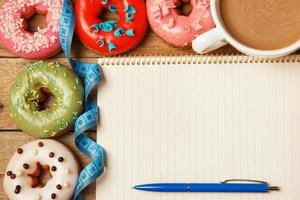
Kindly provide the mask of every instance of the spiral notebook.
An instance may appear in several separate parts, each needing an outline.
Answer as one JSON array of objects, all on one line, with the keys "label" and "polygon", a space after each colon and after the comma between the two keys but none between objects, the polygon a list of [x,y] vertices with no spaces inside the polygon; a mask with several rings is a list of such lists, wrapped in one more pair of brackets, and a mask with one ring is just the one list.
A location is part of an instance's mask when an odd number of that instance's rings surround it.
[{"label": "spiral notebook", "polygon": [[[239,56],[223,56],[206,57],[196,56],[160,57],[130,57],[104,58],[99,60],[105,79],[98,91],[98,102],[101,118],[97,133],[97,140],[106,150],[106,167],[104,175],[97,181],[96,200],[259,200],[300,200],[300,56],[291,56],[273,60]],[[138,184],[165,182],[217,182],[235,178],[262,180],[281,187],[281,191],[264,194],[186,193],[153,193],[137,191],[130,188]]]}]

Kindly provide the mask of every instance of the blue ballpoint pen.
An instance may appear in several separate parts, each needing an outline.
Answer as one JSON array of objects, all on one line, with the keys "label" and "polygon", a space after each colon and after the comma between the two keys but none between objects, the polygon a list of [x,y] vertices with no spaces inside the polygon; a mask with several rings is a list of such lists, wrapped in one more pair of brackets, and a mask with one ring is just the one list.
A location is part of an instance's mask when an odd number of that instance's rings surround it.
[{"label": "blue ballpoint pen", "polygon": [[[243,193],[266,193],[270,191],[277,191],[281,189],[276,186],[270,186],[267,182],[251,180],[243,179],[231,179],[218,183],[159,183],[139,185],[133,187],[133,189],[152,192],[210,192]],[[229,183],[232,182],[236,182],[238,181],[241,183]]]}]

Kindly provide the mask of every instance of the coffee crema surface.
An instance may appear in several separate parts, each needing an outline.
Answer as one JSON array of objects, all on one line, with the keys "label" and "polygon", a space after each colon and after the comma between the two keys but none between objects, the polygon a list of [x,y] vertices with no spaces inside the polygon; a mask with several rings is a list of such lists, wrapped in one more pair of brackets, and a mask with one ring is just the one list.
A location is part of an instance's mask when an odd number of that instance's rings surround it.
[{"label": "coffee crema surface", "polygon": [[224,25],[229,33],[237,40],[244,45],[257,49],[264,50],[272,50],[284,48],[289,46],[300,40],[300,0],[220,0],[220,12]]}]

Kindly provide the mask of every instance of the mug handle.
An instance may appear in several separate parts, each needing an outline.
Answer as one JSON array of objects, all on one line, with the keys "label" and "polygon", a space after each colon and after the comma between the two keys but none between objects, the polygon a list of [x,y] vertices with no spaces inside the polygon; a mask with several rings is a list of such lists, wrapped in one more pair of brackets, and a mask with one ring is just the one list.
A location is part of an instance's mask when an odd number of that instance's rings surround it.
[{"label": "mug handle", "polygon": [[216,27],[204,33],[195,38],[192,43],[192,47],[194,51],[200,54],[204,54],[219,48],[227,44],[229,44],[228,43],[223,36],[219,30]]}]

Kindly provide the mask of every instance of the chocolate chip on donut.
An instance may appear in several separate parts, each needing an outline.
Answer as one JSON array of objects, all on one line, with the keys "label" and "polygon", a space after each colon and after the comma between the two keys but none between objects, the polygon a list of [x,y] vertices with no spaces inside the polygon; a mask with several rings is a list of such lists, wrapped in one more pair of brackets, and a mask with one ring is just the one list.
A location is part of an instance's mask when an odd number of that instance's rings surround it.
[{"label": "chocolate chip on donut", "polygon": [[17,151],[18,154],[22,154],[23,153],[23,149],[22,148],[18,148]]},{"label": "chocolate chip on donut", "polygon": [[43,147],[44,143],[43,145],[43,142],[39,142],[38,145],[39,147]]},{"label": "chocolate chip on donut", "polygon": [[56,194],[54,193],[52,193],[51,196],[52,199],[55,199],[56,198]]},{"label": "chocolate chip on donut", "polygon": [[21,186],[19,185],[18,184],[15,188],[15,192],[14,190],[15,194],[19,194],[21,189]]},{"label": "chocolate chip on donut", "polygon": [[[4,178],[4,190],[9,199],[19,200],[36,199],[42,200],[47,199],[64,200],[73,198],[78,176],[79,169],[78,164],[71,151],[62,144],[54,140],[48,139],[39,140],[33,141],[20,147],[23,151],[22,156],[17,151],[9,162]],[[42,172],[43,171],[49,172],[52,178],[46,183],[41,183],[39,179]],[[53,156],[60,154],[55,160],[49,157],[49,153],[53,153]],[[36,149],[40,147],[39,142],[43,142],[43,147],[42,149]],[[38,150],[38,154],[33,156],[32,153],[36,150]],[[67,169],[68,173],[65,173]]]},{"label": "chocolate chip on donut", "polygon": [[52,166],[51,169],[51,171],[56,171],[58,169],[54,166]]},{"label": "chocolate chip on donut", "polygon": [[50,152],[49,155],[50,158],[53,158],[54,157],[54,153],[52,152]]},{"label": "chocolate chip on donut", "polygon": [[61,188],[63,187],[59,184],[55,187],[59,190],[63,189]]},{"label": "chocolate chip on donut", "polygon": [[58,160],[59,162],[63,162],[64,160],[64,158],[63,157],[59,157]]},{"label": "chocolate chip on donut", "polygon": [[24,170],[25,169],[29,169],[29,165],[26,163],[24,164],[23,165]]}]

